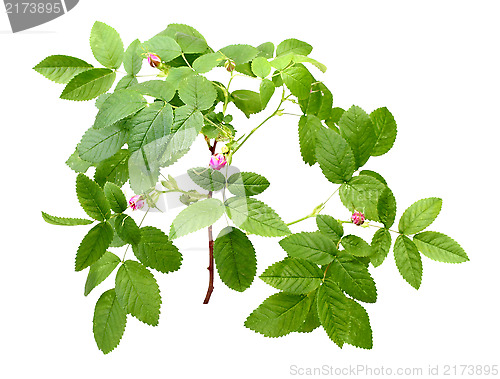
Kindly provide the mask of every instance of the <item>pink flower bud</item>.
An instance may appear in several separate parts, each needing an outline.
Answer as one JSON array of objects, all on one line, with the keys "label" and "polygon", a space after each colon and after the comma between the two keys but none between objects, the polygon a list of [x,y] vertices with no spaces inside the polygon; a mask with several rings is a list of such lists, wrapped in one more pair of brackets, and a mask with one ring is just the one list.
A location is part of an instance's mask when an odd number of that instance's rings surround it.
[{"label": "pink flower bud", "polygon": [[229,59],[228,58],[224,64],[224,66],[228,72],[232,72],[235,68],[235,62],[233,60]]},{"label": "pink flower bud", "polygon": [[150,66],[154,68],[158,68],[161,64],[161,60],[160,57],[155,54],[151,53],[148,53],[147,55],[147,59]]},{"label": "pink flower bud", "polygon": [[138,210],[144,207],[145,203],[144,198],[142,195],[135,195],[128,201],[129,205],[132,209],[133,210]]},{"label": "pink flower bud", "polygon": [[213,155],[212,156],[209,163],[209,165],[210,167],[215,170],[219,170],[226,165],[227,162],[226,159],[225,155],[218,153]]},{"label": "pink flower bud", "polygon": [[352,214],[351,219],[354,224],[359,226],[363,224],[365,220],[365,217],[363,213],[357,211]]}]

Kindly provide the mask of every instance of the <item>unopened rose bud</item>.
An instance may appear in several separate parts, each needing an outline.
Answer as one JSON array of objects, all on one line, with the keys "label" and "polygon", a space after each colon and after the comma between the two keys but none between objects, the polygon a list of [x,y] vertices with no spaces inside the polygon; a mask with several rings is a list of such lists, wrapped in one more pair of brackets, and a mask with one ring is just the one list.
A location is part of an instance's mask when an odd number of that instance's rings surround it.
[{"label": "unopened rose bud", "polygon": [[219,170],[226,165],[227,161],[226,162],[226,157],[222,154],[218,153],[213,155],[212,156],[209,163],[209,165],[210,167],[215,170]]},{"label": "unopened rose bud", "polygon": [[224,66],[228,72],[232,72],[235,68],[235,62],[233,60],[229,59],[228,58],[224,64]]},{"label": "unopened rose bud", "polygon": [[145,204],[144,197],[141,195],[135,195],[128,201],[129,205],[132,209],[133,210],[138,210],[143,208]]},{"label": "unopened rose bud", "polygon": [[363,224],[365,220],[365,217],[363,213],[357,211],[352,214],[351,219],[354,224],[359,226]]},{"label": "unopened rose bud", "polygon": [[154,68],[158,68],[161,64],[161,60],[159,56],[155,54],[151,53],[148,53],[147,58],[149,65]]}]

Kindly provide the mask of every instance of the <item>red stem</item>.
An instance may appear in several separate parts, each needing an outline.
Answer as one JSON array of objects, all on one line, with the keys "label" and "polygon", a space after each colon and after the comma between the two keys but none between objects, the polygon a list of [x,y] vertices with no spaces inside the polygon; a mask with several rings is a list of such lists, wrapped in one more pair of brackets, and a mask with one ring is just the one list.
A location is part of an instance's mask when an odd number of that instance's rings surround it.
[{"label": "red stem", "polygon": [[[208,304],[209,301],[214,288],[214,254],[213,256],[214,250],[214,245],[212,229],[212,225],[208,226],[209,248],[209,265],[207,268],[209,272],[209,283],[206,295],[203,304]],[[215,150],[217,142],[215,139],[213,146],[209,146],[209,149],[212,155],[215,153]],[[212,191],[209,191],[208,198],[212,198]]]}]

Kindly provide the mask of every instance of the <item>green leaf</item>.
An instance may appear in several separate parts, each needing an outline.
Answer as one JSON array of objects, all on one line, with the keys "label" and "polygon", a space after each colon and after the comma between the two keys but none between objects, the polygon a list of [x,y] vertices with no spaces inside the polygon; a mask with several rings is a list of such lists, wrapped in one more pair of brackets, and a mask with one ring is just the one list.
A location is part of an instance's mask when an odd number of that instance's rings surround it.
[{"label": "green leaf", "polygon": [[101,107],[107,99],[113,93],[108,93],[110,92],[99,95],[98,97],[95,101],[95,105],[97,109],[100,109]]},{"label": "green leaf", "polygon": [[347,254],[339,254],[331,263],[328,270],[331,275],[331,278],[337,282],[341,289],[354,298],[364,302],[372,303],[376,302],[377,294],[375,283],[366,266],[354,257],[350,256]]},{"label": "green leaf", "polygon": [[[203,117],[202,113],[191,106],[185,105],[176,109],[174,118],[174,122],[171,134],[162,139],[158,140],[163,152],[159,158],[159,162],[163,168],[172,164],[188,152],[192,144],[200,132],[203,126]],[[152,151],[154,152],[155,147],[154,145]]]},{"label": "green leaf", "polygon": [[387,256],[389,252],[391,245],[391,237],[390,232],[386,229],[383,228],[376,231],[372,238],[371,245],[373,253],[370,256],[370,260],[374,267],[377,267],[381,265]]},{"label": "green leaf", "polygon": [[270,62],[271,66],[275,68],[279,71],[281,71],[290,66],[292,63],[293,54],[289,53],[291,54],[287,54],[280,56],[277,57],[271,61]]},{"label": "green leaf", "polygon": [[280,246],[285,250],[290,257],[305,259],[313,263],[321,265],[329,264],[338,253],[336,245],[331,239],[319,232],[302,232],[293,234],[283,239],[279,242]]},{"label": "green leaf", "polygon": [[125,196],[119,187],[115,184],[111,182],[106,182],[104,186],[104,192],[112,210],[116,213],[120,213],[125,211],[128,206]]},{"label": "green leaf", "polygon": [[235,71],[243,74],[248,76],[256,78],[256,76],[253,72],[251,68],[251,63],[249,62],[248,62],[238,65],[235,66]]},{"label": "green leaf", "polygon": [[130,75],[136,76],[140,71],[142,67],[143,59],[141,55],[141,45],[140,41],[136,38],[129,46],[126,50],[124,55],[123,62],[124,68],[126,72]]},{"label": "green leaf", "polygon": [[174,239],[183,236],[214,224],[224,213],[224,207],[221,201],[217,199],[210,198],[192,204],[180,212],[175,218],[171,226],[170,231],[169,238],[173,240]]},{"label": "green leaf", "polygon": [[239,44],[235,45],[230,45],[220,49],[220,52],[226,56],[226,57],[231,59],[238,65],[248,62],[255,58],[258,54],[259,50],[252,46],[244,44]]},{"label": "green leaf", "polygon": [[225,60],[223,56],[219,51],[214,53],[204,54],[196,59],[193,63],[193,69],[198,73],[206,73],[210,71],[214,68],[218,66],[221,62]]},{"label": "green leaf", "polygon": [[76,190],[78,199],[80,204],[86,213],[92,218],[99,221],[103,221],[107,219],[111,216],[110,205],[106,197],[102,188],[96,183],[85,175],[83,174],[78,174],[76,181]]},{"label": "green leaf", "polygon": [[252,62],[251,66],[253,73],[257,76],[261,78],[264,78],[268,76],[271,72],[271,66],[267,59],[263,57],[256,57]]},{"label": "green leaf", "polygon": [[469,259],[466,253],[460,245],[455,240],[444,234],[437,232],[427,231],[413,236],[413,241],[420,252],[429,258],[439,262],[450,263],[460,263],[468,261]]},{"label": "green leaf", "polygon": [[195,183],[204,189],[208,191],[219,191],[225,186],[226,180],[223,174],[218,171],[214,170],[210,168],[202,167],[198,167],[187,170],[189,176],[193,181]]},{"label": "green leaf", "polygon": [[278,337],[286,335],[298,329],[303,323],[308,313],[312,300],[309,296],[288,294],[281,292],[273,295],[268,298],[248,316],[245,322],[246,327],[267,337]]},{"label": "green leaf", "polygon": [[116,154],[109,158],[98,163],[95,170],[94,179],[102,188],[106,182],[111,182],[115,184],[119,187],[123,186],[127,181],[129,177],[128,168],[128,164],[129,154],[128,150],[121,149]]},{"label": "green leaf", "polygon": [[190,26],[182,24],[169,24],[166,29],[158,34],[162,35],[166,35],[174,39],[179,45],[184,53],[202,53],[209,49],[205,39],[197,30]]},{"label": "green leaf", "polygon": [[378,199],[377,208],[379,218],[380,222],[382,222],[386,228],[390,228],[394,223],[396,215],[396,201],[394,196],[391,190],[387,186],[380,194]]},{"label": "green leaf", "polygon": [[337,283],[330,278],[326,278],[323,285],[320,286],[317,292],[317,304],[318,316],[322,326],[330,339],[340,347],[342,347],[345,342],[345,338],[349,331],[349,305],[348,300],[343,293]]},{"label": "green leaf", "polygon": [[248,90],[236,90],[231,93],[232,100],[236,107],[244,113],[247,118],[249,118],[251,114],[256,114],[263,110],[260,93]]},{"label": "green leaf", "polygon": [[68,158],[66,162],[65,162],[67,166],[77,173],[85,173],[92,165],[92,163],[90,162],[85,161],[79,157],[77,148],[75,150],[72,155]]},{"label": "green leaf", "polygon": [[282,78],[284,83],[294,96],[296,96],[299,100],[307,98],[309,96],[312,84],[315,80],[309,72],[305,67],[295,66],[286,69],[282,73]]},{"label": "green leaf", "polygon": [[117,347],[123,335],[126,324],[126,313],[119,303],[114,289],[110,289],[102,294],[96,304],[94,312],[93,323],[93,330],[94,338],[99,349],[105,354],[109,353]]},{"label": "green leaf", "polygon": [[276,88],[283,86],[283,82],[282,77],[280,72],[276,70],[276,71],[273,72],[271,79]]},{"label": "green leaf", "polygon": [[365,309],[355,301],[351,299],[347,299],[347,303],[349,307],[348,328],[348,333],[344,336],[345,342],[354,346],[366,349],[370,349],[373,347],[372,332],[368,315]]},{"label": "green leaf", "polygon": [[187,67],[176,67],[174,68],[170,68],[166,80],[166,82],[176,90],[178,90],[180,82],[184,79],[190,76],[192,76],[196,74],[191,68]]},{"label": "green leaf", "polygon": [[306,116],[301,116],[299,122],[299,130],[298,128],[299,137],[300,149],[302,157],[305,163],[309,164],[311,166],[316,163],[316,151],[318,131],[323,128],[320,119],[314,115],[308,115]]},{"label": "green leaf", "polygon": [[323,83],[319,83],[318,85],[321,91],[322,95],[321,107],[320,108],[317,114],[318,118],[322,120],[327,120],[330,116],[332,112],[333,96],[330,90]]},{"label": "green leaf", "polygon": [[228,199],[225,202],[227,214],[237,227],[241,228],[249,233],[267,237],[271,237],[284,236],[290,234],[290,230],[274,210],[262,202],[252,198],[236,196]]},{"label": "green leaf", "polygon": [[276,53],[277,56],[284,55],[289,53],[298,54],[306,56],[312,52],[312,46],[307,43],[294,38],[290,38],[283,41],[277,46]]},{"label": "green leaf", "polygon": [[340,188],[340,198],[342,202],[351,212],[358,211],[362,212],[368,220],[379,221],[378,210],[378,200],[381,193],[385,190],[386,186],[373,177],[365,175],[361,175],[352,178],[349,182],[343,184]]},{"label": "green leaf", "polygon": [[110,224],[106,221],[98,224],[91,229],[83,239],[78,248],[75,263],[75,271],[80,271],[91,265],[100,259],[105,253],[113,238],[113,230]]},{"label": "green leaf", "polygon": [[331,110],[328,117],[325,121],[326,125],[330,128],[338,131],[337,127],[342,116],[345,112],[345,110],[339,107],[335,107],[331,109]]},{"label": "green leaf", "polygon": [[146,81],[133,86],[130,89],[139,93],[143,95],[151,96],[158,99],[164,100],[165,102],[169,102],[174,97],[176,90],[172,83],[161,80],[149,80],[151,81]]},{"label": "green leaf", "polygon": [[77,218],[66,218],[54,216],[48,214],[42,211],[42,216],[45,222],[46,222],[53,225],[65,226],[86,225],[91,224],[95,221],[85,219]]},{"label": "green leaf", "polygon": [[272,97],[275,91],[275,86],[273,82],[267,79],[263,79],[261,82],[259,90],[261,101],[261,105],[262,109],[266,109],[265,108]]},{"label": "green leaf", "polygon": [[337,133],[330,129],[322,128],[317,131],[316,158],[324,175],[330,182],[338,184],[343,183],[350,180],[355,170],[355,162],[353,153],[347,142]]},{"label": "green leaf", "polygon": [[316,221],[319,231],[323,234],[327,236],[336,244],[338,244],[344,233],[343,227],[341,223],[337,220],[331,216],[327,215],[316,215]]},{"label": "green leaf", "polygon": [[259,51],[258,57],[263,57],[267,59],[269,59],[273,58],[275,47],[274,49],[274,44],[271,42],[265,42],[256,47]]},{"label": "green leaf", "polygon": [[313,65],[317,68],[322,72],[325,73],[327,69],[325,65],[321,63],[316,60],[306,56],[298,54],[294,54],[292,58],[292,60],[296,63],[309,63]]},{"label": "green leaf", "polygon": [[64,89],[60,97],[62,99],[80,101],[90,100],[108,91],[114,83],[116,77],[116,73],[113,70],[105,68],[92,68],[76,75],[71,79]]},{"label": "green leaf", "polygon": [[120,238],[116,232],[114,224],[114,222],[112,222],[111,225],[113,229],[114,232],[113,239],[111,242],[110,247],[121,247],[127,245],[127,243]]},{"label": "green leaf", "polygon": [[422,278],[422,263],[419,251],[414,243],[405,235],[399,235],[395,241],[394,252],[395,261],[398,269],[403,278],[411,285],[418,290],[420,286]]},{"label": "green leaf", "polygon": [[377,140],[377,138],[373,124],[369,116],[359,107],[353,105],[350,109],[343,113],[343,114],[339,121],[339,127],[341,136],[348,142],[352,149],[355,160],[355,169],[359,168],[367,162],[372,152]]},{"label": "green leaf", "polygon": [[90,45],[94,56],[99,63],[108,68],[116,69],[120,67],[122,63],[124,54],[124,48],[122,40],[116,30],[102,22],[96,21],[92,27],[90,39]]},{"label": "green leaf", "polygon": [[266,269],[260,276],[262,280],[273,287],[292,294],[306,294],[314,290],[322,283],[323,273],[321,269],[315,264],[300,258],[285,258],[284,260],[277,262]]},{"label": "green leaf", "polygon": [[318,84],[314,84],[308,97],[299,101],[299,105],[304,115],[316,115],[321,107],[322,101],[322,95],[320,91],[316,89]]},{"label": "green leaf", "polygon": [[416,202],[406,209],[399,222],[399,232],[403,234],[409,235],[417,233],[423,230],[432,223],[441,211],[442,203],[442,199],[434,197],[423,199]]},{"label": "green leaf", "polygon": [[[136,77],[129,75],[125,75],[127,76],[122,77],[116,85],[114,92],[118,92],[121,90],[127,89],[139,83]],[[110,93],[110,96],[107,96],[103,103],[112,95]],[[100,109],[102,105],[102,104],[97,108]],[[96,102],[97,104],[97,99]]]},{"label": "green leaf", "polygon": [[57,83],[66,83],[76,75],[93,67],[92,65],[80,59],[74,57],[62,55],[53,55],[46,58],[36,65],[33,69],[47,78]]},{"label": "green leaf", "polygon": [[130,120],[129,124],[131,127],[128,144],[130,153],[132,153],[146,147],[151,144],[152,147],[154,147],[153,141],[156,141],[170,134],[171,128],[173,124],[173,113],[172,108],[169,104],[161,102],[156,102],[142,110]]},{"label": "green leaf", "polygon": [[233,227],[229,226],[222,229],[214,243],[214,257],[217,270],[222,281],[231,289],[241,292],[249,288],[255,276],[257,267],[256,254],[252,244],[243,231]]},{"label": "green leaf", "polygon": [[322,325],[321,324],[318,317],[317,304],[317,289],[309,295],[312,299],[310,307],[308,313],[304,322],[296,331],[302,333],[307,333],[311,332]]},{"label": "green leaf", "polygon": [[158,34],[142,44],[144,48],[148,53],[154,53],[160,57],[163,62],[168,62],[174,59],[182,54],[181,48],[177,42],[172,38],[166,35]]},{"label": "green leaf", "polygon": [[373,252],[371,246],[365,241],[361,238],[355,235],[346,235],[341,239],[341,243],[344,248],[346,252],[354,256],[361,257],[365,257],[370,256]]},{"label": "green leaf", "polygon": [[185,104],[190,105],[200,110],[205,110],[212,107],[216,99],[217,95],[214,85],[208,80],[202,76],[194,75],[181,80],[179,88],[179,97]]},{"label": "green leaf", "polygon": [[230,176],[227,181],[228,185],[228,191],[237,196],[252,196],[257,195],[265,191],[269,187],[270,183],[265,177],[255,173],[251,172],[239,172]]},{"label": "green leaf", "polygon": [[77,147],[79,155],[84,160],[94,163],[98,163],[111,157],[117,153],[126,141],[127,136],[127,132],[125,129],[121,128],[119,124],[115,124],[106,128],[97,130],[92,127],[86,131]]},{"label": "green leaf", "polygon": [[141,243],[132,246],[135,255],[141,263],[148,267],[152,268],[163,273],[173,272],[180,268],[182,261],[182,256],[178,249],[161,230],[153,227],[148,226],[140,229],[141,231]]},{"label": "green leaf", "polygon": [[375,145],[371,154],[373,156],[379,156],[384,154],[388,152],[392,147],[395,141],[397,133],[397,128],[396,123],[393,116],[386,107],[382,107],[375,110],[369,115],[372,121],[377,139]]},{"label": "green leaf", "polygon": [[106,251],[102,257],[90,266],[90,268],[85,285],[84,295],[87,296],[90,292],[107,278],[114,270],[118,265],[120,263],[120,259],[114,254],[110,252]]},{"label": "green leaf", "polygon": [[102,105],[96,117],[93,127],[96,129],[101,129],[112,125],[136,113],[148,105],[147,104],[146,100],[138,93],[130,89],[123,89],[110,95]]},{"label": "green leaf", "polygon": [[126,260],[120,267],[117,273],[115,281],[115,286],[116,296],[121,306],[128,313],[145,323],[154,326],[158,325],[160,311],[161,299],[158,285],[152,273],[138,261]]},{"label": "green leaf", "polygon": [[369,170],[363,170],[359,172],[359,175],[363,175],[370,176],[376,179],[385,185],[387,185],[387,183],[383,176],[379,174],[376,172]]},{"label": "green leaf", "polygon": [[141,240],[141,232],[139,228],[132,217],[124,214],[118,214],[115,219],[115,223],[114,224],[116,233],[121,239],[127,243],[134,245],[138,244]]}]

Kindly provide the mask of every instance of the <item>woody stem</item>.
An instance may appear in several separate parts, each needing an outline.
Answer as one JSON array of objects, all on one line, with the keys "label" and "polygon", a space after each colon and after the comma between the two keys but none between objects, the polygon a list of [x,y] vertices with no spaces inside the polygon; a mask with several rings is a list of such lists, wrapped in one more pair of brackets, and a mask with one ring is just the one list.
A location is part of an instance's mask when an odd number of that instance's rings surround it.
[{"label": "woody stem", "polygon": [[[209,272],[209,283],[206,295],[203,304],[208,304],[209,301],[214,288],[214,243],[213,238],[212,225],[208,226],[209,248],[209,265],[207,268]],[[215,153],[215,150],[217,142],[216,139],[211,147],[209,144],[209,149],[212,155]],[[212,198],[212,191],[209,191],[208,198]]]}]

